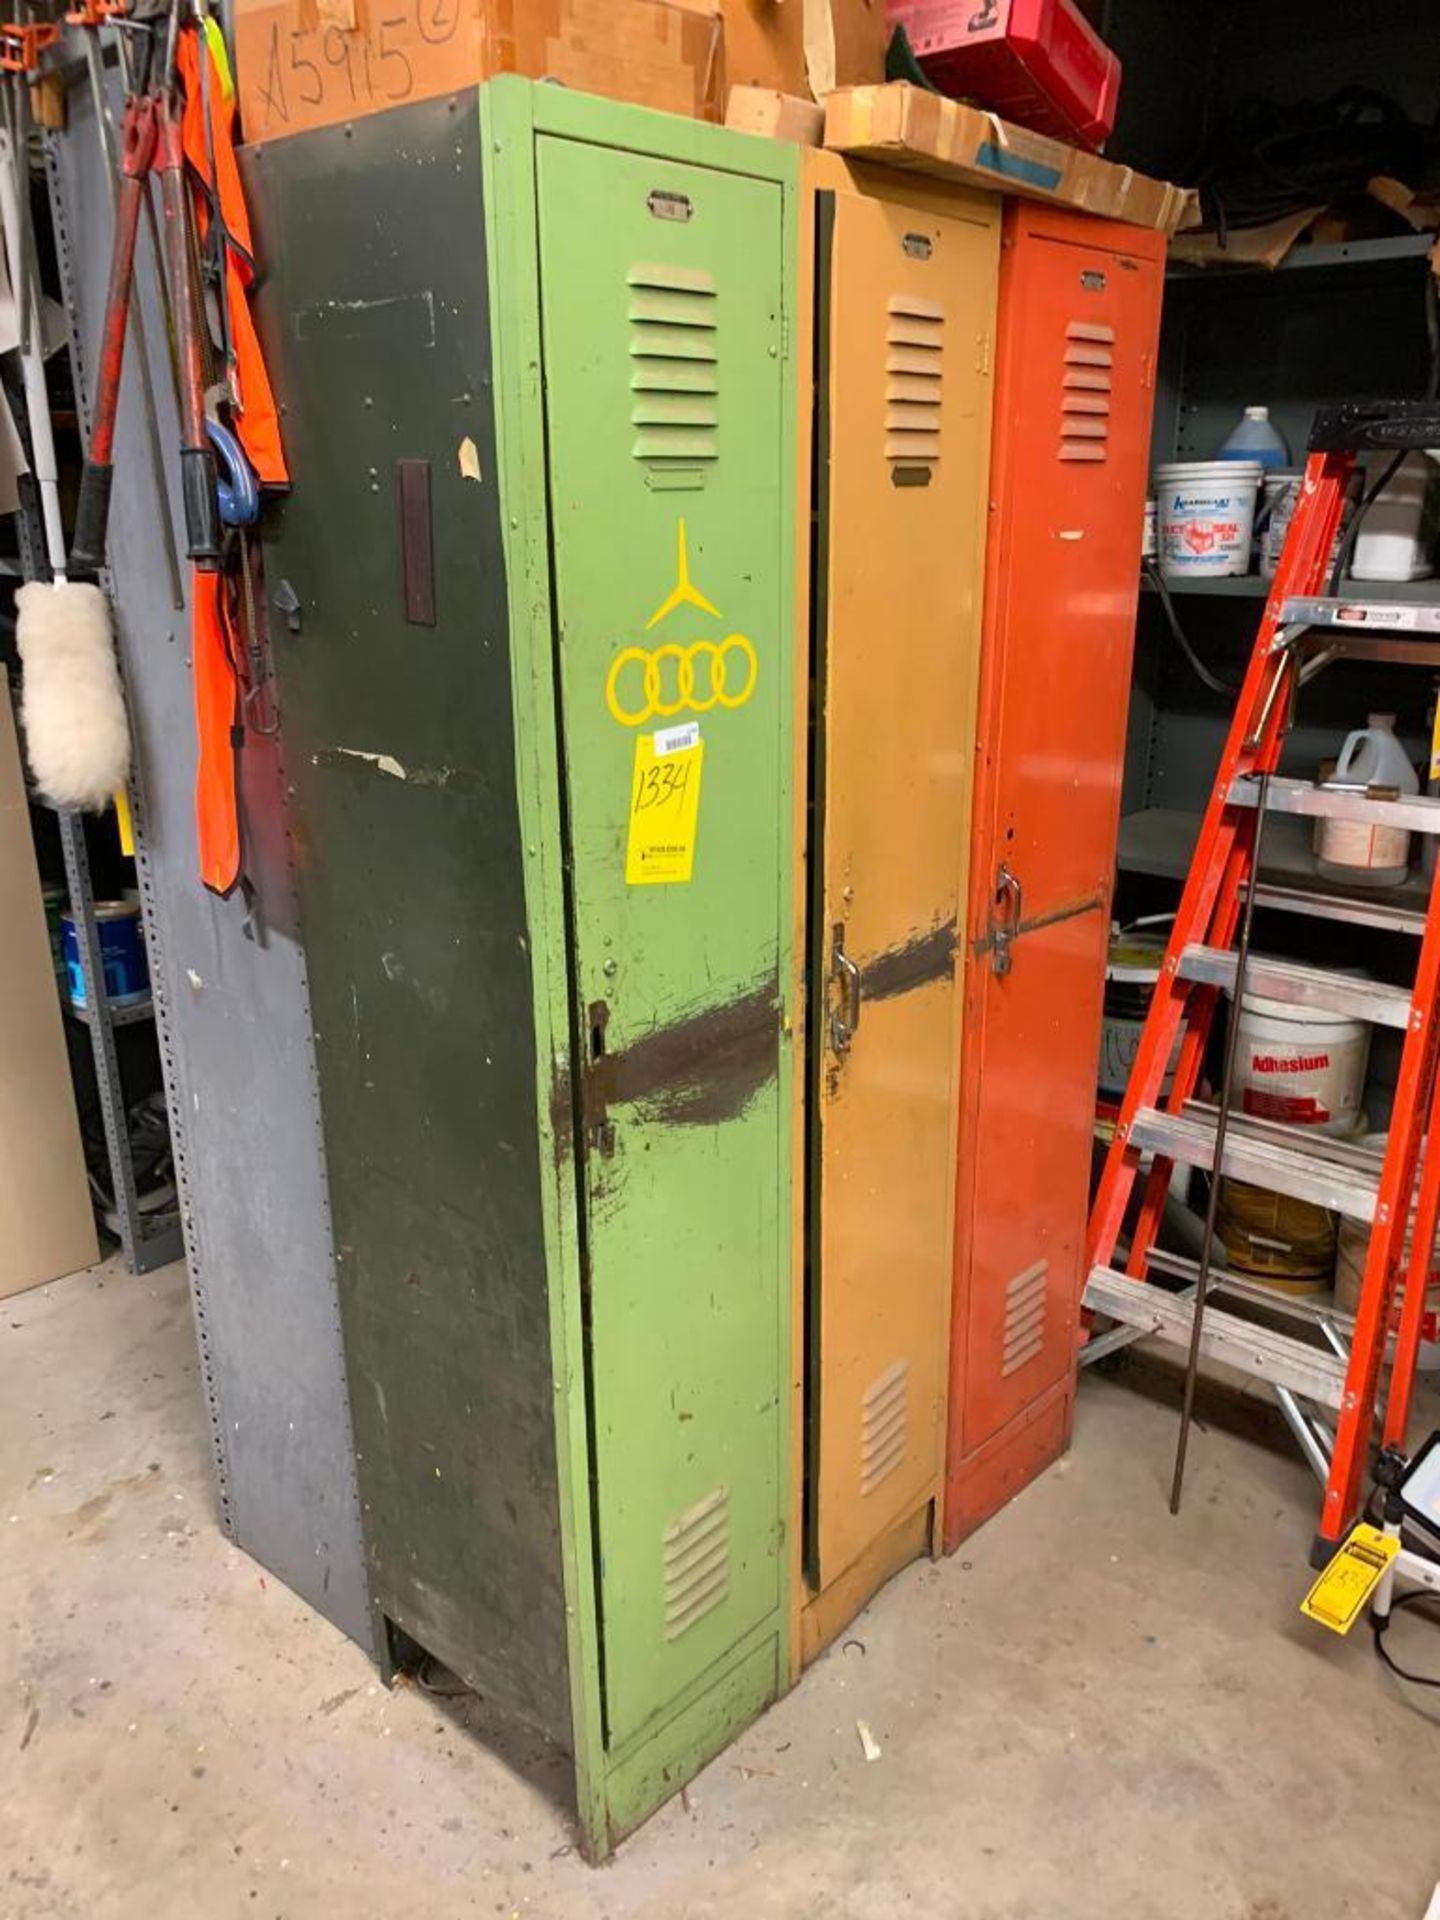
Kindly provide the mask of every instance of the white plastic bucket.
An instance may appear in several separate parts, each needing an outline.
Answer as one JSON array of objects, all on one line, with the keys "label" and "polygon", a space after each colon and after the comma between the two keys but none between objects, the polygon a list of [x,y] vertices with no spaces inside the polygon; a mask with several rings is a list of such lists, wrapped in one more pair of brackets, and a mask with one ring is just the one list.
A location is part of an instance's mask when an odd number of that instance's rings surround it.
[{"label": "white plastic bucket", "polygon": [[1156,470],[1161,571],[1171,579],[1222,577],[1248,573],[1257,500],[1263,471],[1259,462],[1215,461],[1163,465]]},{"label": "white plastic bucket", "polygon": [[1142,559],[1153,559],[1157,556],[1158,546],[1157,524],[1158,506],[1155,497],[1150,497],[1145,501],[1142,542]]},{"label": "white plastic bucket", "polygon": [[1242,1005],[1235,1074],[1235,1104],[1240,1111],[1261,1119],[1314,1128],[1327,1134],[1350,1134],[1361,1111],[1372,1033],[1370,1024],[1247,994]]}]

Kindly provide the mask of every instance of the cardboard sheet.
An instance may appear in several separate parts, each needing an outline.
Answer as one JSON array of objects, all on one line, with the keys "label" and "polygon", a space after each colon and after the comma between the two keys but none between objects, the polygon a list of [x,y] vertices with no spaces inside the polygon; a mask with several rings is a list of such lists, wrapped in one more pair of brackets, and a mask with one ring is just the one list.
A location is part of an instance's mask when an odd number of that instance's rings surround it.
[{"label": "cardboard sheet", "polygon": [[57,986],[36,865],[17,737],[5,675],[0,671],[0,897],[6,904],[4,935],[0,942],[0,1298],[90,1266],[99,1258]]},{"label": "cardboard sheet", "polygon": [[744,84],[802,97],[814,88],[879,80],[883,72],[885,21],[883,0],[235,0],[236,62],[243,138],[257,143],[456,91],[503,72],[553,79],[577,89],[710,121],[721,120],[729,88]]},{"label": "cardboard sheet", "polygon": [[752,86],[736,86],[731,88],[727,104],[725,124],[735,130],[809,146],[820,146],[823,141],[825,112],[822,104],[771,89]]},{"label": "cardboard sheet", "polygon": [[1172,233],[1199,218],[1194,192],[1150,177],[1001,120],[998,116],[900,82],[880,86],[841,89],[827,101],[825,145],[836,151],[997,191],[1069,206],[1104,217]]}]

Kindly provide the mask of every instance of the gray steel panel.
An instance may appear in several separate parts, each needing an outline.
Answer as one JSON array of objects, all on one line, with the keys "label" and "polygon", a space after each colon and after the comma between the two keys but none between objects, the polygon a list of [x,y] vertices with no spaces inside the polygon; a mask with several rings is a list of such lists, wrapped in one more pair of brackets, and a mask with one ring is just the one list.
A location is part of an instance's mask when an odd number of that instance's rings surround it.
[{"label": "gray steel panel", "polygon": [[[282,768],[271,744],[252,737],[242,757],[250,839],[247,858],[263,911],[252,917],[241,897],[219,901],[199,883],[192,800],[195,754],[188,616],[173,607],[158,527],[131,339],[119,424],[111,532],[112,588],[137,749],[136,804],[140,879],[196,1321],[218,1473],[222,1522],[233,1539],[356,1640],[372,1647],[313,1060],[304,957],[294,934],[294,897]],[[70,92],[70,131],[50,144],[51,193],[67,276],[82,410],[89,410],[91,357],[100,332],[112,226],[88,91],[82,84]],[[170,376],[159,351],[154,371],[166,450],[179,447]],[[165,340],[143,230],[138,255],[151,343]],[[182,523],[173,461],[169,480],[176,528]]]},{"label": "gray steel panel", "polygon": [[[271,265],[257,311],[301,486],[264,517],[270,593],[288,583],[298,603],[295,630],[277,620],[273,651],[282,694],[303,916],[372,1599],[376,1611],[498,1707],[566,1746],[572,1729],[545,1215],[556,1203],[544,1180],[525,841],[520,814],[502,511],[493,413],[486,210],[482,198],[478,100],[473,91],[323,128],[252,149],[245,170],[256,237]],[[404,591],[422,551],[429,564],[428,606],[416,619]],[[400,465],[424,478],[425,510],[418,527],[398,482]],[[490,482],[475,485],[453,453],[466,433]]]}]

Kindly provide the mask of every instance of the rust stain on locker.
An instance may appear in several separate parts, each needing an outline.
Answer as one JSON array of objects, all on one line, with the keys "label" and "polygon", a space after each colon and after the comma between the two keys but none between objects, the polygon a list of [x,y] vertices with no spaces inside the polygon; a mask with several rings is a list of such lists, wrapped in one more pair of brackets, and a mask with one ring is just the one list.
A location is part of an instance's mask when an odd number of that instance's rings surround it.
[{"label": "rust stain on locker", "polygon": [[[613,1051],[602,1051],[585,1066],[583,1089],[583,1123],[588,1129],[604,1124],[611,1104],[643,1105],[651,1118],[676,1126],[713,1125],[738,1117],[762,1087],[774,1078],[778,1069],[781,1004],[773,981],[722,1005],[702,1007]],[[551,1096],[557,1136],[568,1129],[571,1097],[569,1073],[558,1074]],[[603,1046],[608,1009],[597,1022],[592,1008],[592,1032]]]},{"label": "rust stain on locker", "polygon": [[922,934],[916,935],[863,963],[861,971],[863,999],[874,1000],[888,999],[950,976],[954,965],[957,935],[956,923],[953,918]]}]

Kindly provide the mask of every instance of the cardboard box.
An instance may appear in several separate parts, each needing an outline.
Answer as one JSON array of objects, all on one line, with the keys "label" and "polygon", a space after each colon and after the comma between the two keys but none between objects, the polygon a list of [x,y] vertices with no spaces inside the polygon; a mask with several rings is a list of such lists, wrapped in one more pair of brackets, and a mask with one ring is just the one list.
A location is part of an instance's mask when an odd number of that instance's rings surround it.
[{"label": "cardboard box", "polygon": [[755,86],[736,86],[731,88],[727,104],[725,125],[735,130],[813,147],[823,144],[825,113],[823,105],[814,101]]},{"label": "cardboard box", "polygon": [[0,897],[6,905],[4,939],[0,943],[0,1205],[0,1298],[94,1265],[98,1247],[59,999],[6,675],[0,669]]},{"label": "cardboard box", "polygon": [[235,0],[235,48],[242,138],[258,143],[456,91],[503,72],[552,79],[576,89],[711,121],[721,120],[730,85],[755,85],[794,95],[881,78],[886,27],[883,0],[414,0]]},{"label": "cardboard box", "polygon": [[1198,221],[1198,200],[1193,191],[1148,177],[1045,136],[1015,127],[993,115],[903,83],[839,90],[826,103],[825,145],[842,153],[997,191],[1073,207],[1096,215],[1170,233]]}]

